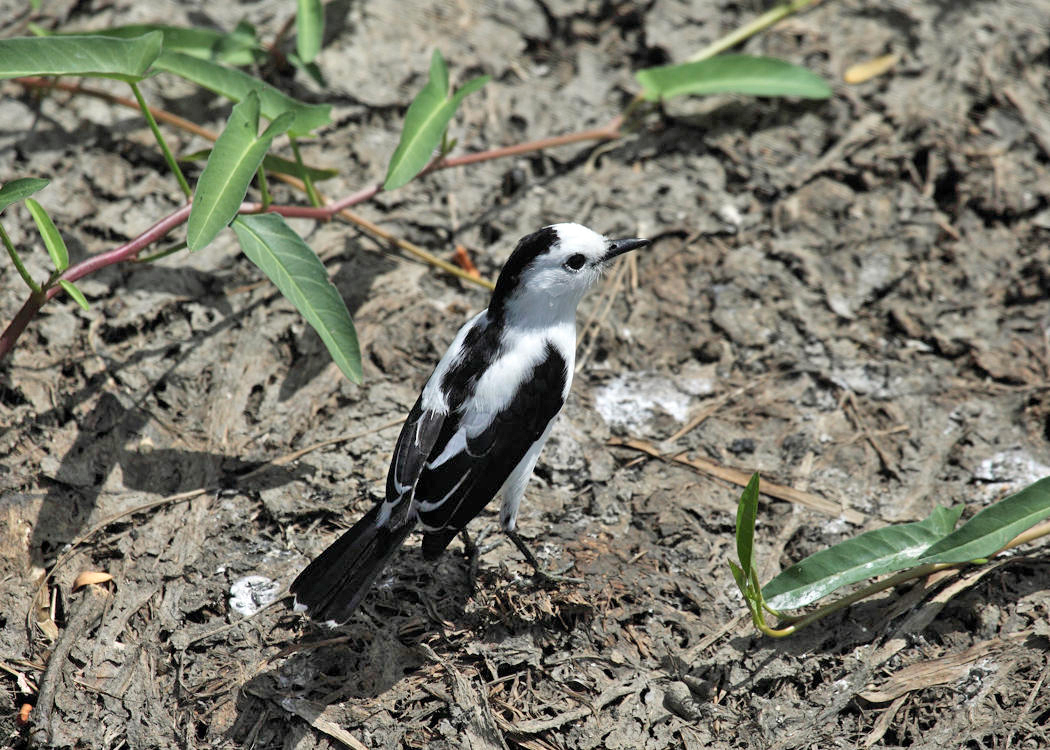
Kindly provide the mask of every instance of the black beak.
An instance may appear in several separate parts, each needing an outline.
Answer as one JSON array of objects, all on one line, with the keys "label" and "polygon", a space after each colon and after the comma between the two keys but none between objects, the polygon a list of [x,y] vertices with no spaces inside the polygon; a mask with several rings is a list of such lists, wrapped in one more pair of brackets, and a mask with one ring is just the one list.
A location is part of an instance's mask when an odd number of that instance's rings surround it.
[{"label": "black beak", "polygon": [[608,249],[602,260],[603,263],[607,262],[620,255],[633,250],[650,245],[652,241],[645,239],[628,239],[612,240],[608,242]]}]

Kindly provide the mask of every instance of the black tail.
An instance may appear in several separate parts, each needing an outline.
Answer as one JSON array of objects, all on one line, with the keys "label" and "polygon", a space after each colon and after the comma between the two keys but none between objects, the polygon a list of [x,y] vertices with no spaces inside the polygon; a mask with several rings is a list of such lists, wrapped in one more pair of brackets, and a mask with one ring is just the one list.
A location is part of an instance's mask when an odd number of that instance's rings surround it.
[{"label": "black tail", "polygon": [[414,522],[395,528],[377,526],[376,521],[381,506],[377,505],[307,566],[291,585],[290,590],[295,596],[297,609],[304,608],[313,619],[324,622],[346,623],[377,577],[414,527]]}]

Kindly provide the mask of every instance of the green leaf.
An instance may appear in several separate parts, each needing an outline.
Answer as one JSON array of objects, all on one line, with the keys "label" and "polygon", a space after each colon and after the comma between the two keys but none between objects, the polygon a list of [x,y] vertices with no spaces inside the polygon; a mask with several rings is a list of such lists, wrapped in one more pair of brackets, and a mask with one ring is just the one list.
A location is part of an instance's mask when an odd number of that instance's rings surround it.
[{"label": "green leaf", "polygon": [[232,65],[263,64],[269,56],[269,52],[260,40],[254,26],[243,18],[233,31],[223,35],[216,45],[212,48],[210,57],[205,59],[212,59]]},{"label": "green leaf", "polygon": [[959,563],[989,557],[1000,550],[1013,538],[1050,516],[1050,477],[1045,477],[1003,500],[980,511],[954,532],[927,549],[919,560],[919,564],[934,563]]},{"label": "green leaf", "polygon": [[89,304],[82,292],[70,281],[62,279],[63,280],[59,280],[59,284],[80,306],[83,310],[89,310],[90,308]]},{"label": "green leaf", "polygon": [[164,50],[153,64],[155,68],[175,74],[234,101],[241,101],[251,92],[255,91],[260,99],[262,115],[273,121],[285,112],[291,112],[295,115],[288,132],[294,136],[307,135],[314,129],[330,122],[330,105],[315,105],[303,103],[289,97],[270,85],[241,71],[173,51]]},{"label": "green leaf", "polygon": [[829,85],[820,77],[806,69],[775,58],[732,54],[718,56],[701,61],[644,69],[636,72],[635,76],[643,88],[642,96],[647,100],[667,99],[684,94],[708,95],[719,93],[734,93],[768,97],[785,96],[820,99],[829,97],[832,93]]},{"label": "green leaf", "polygon": [[750,571],[753,567],[753,544],[759,492],[759,475],[756,471],[752,476],[748,484],[741,495],[738,505],[736,525],[736,541],[738,558],[742,571]]},{"label": "green leaf", "polygon": [[447,68],[439,50],[433,52],[428,82],[412,102],[406,114],[400,141],[390,161],[384,186],[384,190],[393,190],[405,184],[415,177],[427,164],[440,143],[450,120],[464,97],[481,88],[491,78],[486,75],[471,80],[453,94],[450,89]]},{"label": "green leaf", "polygon": [[58,36],[31,38],[16,38],[0,40],[0,79],[24,76],[67,75],[106,77],[127,81],[139,81],[161,51],[162,37],[160,33],[154,32],[130,39],[121,39],[93,36]]},{"label": "green leaf", "polygon": [[226,126],[217,141],[197,184],[187,226],[187,244],[191,251],[200,249],[210,243],[219,232],[233,220],[246,194],[248,188],[274,137],[286,131],[295,116],[289,111],[280,116],[259,136],[258,132],[260,101],[255,92],[249,92],[243,101],[234,106]]},{"label": "green leaf", "polygon": [[163,48],[207,60],[216,60],[235,65],[247,65],[259,61],[266,56],[266,52],[256,36],[253,26],[242,21],[234,32],[227,33],[213,29],[178,27],[159,24],[138,24],[113,27],[90,31],[75,32],[82,35],[129,38],[152,32],[160,32],[163,36]]},{"label": "green leaf", "polygon": [[62,238],[55,225],[45,210],[38,202],[31,198],[27,198],[25,202],[37,226],[51,259],[57,270],[61,272],[68,268],[69,262],[68,250]]},{"label": "green leaf", "polygon": [[0,213],[10,205],[18,202],[39,191],[49,184],[49,180],[38,178],[21,178],[6,182],[0,190]]},{"label": "green leaf", "polygon": [[937,507],[925,520],[904,524],[892,525],[866,532],[809,556],[781,572],[763,588],[763,594],[769,606],[780,611],[801,608],[844,586],[877,576],[915,566],[928,548],[951,533],[963,510],[962,505],[951,508]]},{"label": "green leaf", "polygon": [[232,224],[245,255],[269,277],[318,333],[339,368],[352,382],[359,383],[361,379],[361,364],[360,351],[353,323],[344,301],[330,280],[322,263],[305,242],[276,214],[240,215]]},{"label": "green leaf", "polygon": [[311,63],[321,49],[324,30],[324,16],[321,0],[298,0],[296,21],[297,33],[297,50],[299,58],[305,63]]}]

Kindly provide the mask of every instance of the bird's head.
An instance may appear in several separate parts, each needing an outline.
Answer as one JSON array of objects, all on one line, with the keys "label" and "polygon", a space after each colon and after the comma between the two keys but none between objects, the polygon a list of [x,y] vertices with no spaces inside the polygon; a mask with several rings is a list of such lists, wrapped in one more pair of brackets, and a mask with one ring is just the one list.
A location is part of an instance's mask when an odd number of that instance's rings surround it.
[{"label": "bird's head", "polygon": [[526,315],[574,315],[576,307],[585,292],[594,285],[614,259],[625,252],[649,245],[651,241],[643,239],[629,239],[611,240],[579,224],[563,223],[545,227],[521,239],[500,273],[489,308],[490,312],[499,315],[512,309]]}]

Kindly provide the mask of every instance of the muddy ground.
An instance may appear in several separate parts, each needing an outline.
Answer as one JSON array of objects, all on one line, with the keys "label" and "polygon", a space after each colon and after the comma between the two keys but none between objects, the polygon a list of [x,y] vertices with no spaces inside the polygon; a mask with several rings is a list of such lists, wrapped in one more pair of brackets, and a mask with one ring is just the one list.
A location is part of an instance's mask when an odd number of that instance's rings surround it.
[{"label": "muddy ground", "polygon": [[[547,223],[575,219],[610,234],[650,236],[655,244],[616,272],[582,305],[580,372],[524,503],[518,526],[551,566],[572,565],[583,583],[542,590],[488,512],[473,523],[483,550],[473,577],[457,541],[435,569],[423,562],[413,540],[347,628],[327,632],[279,604],[246,621],[231,588],[251,575],[284,585],[378,497],[399,420],[460,324],[487,301],[484,292],[411,260],[346,224],[295,223],[326,261],[355,318],[364,351],[364,383],[353,386],[336,371],[316,336],[224,235],[206,250],[144,266],[115,266],[82,281],[89,313],[62,297],[45,307],[0,369],[0,744],[127,748],[503,747],[572,748],[1047,747],[1050,730],[1050,559],[1045,546],[1023,549],[1003,564],[883,595],[780,642],[752,631],[728,571],[738,487],[691,467],[610,442],[643,440],[662,454],[739,469],[810,494],[820,510],[764,495],[759,517],[757,554],[763,580],[804,555],[872,527],[924,517],[936,505],[966,503],[969,513],[1050,472],[1050,20],[1044,0],[1021,2],[825,3],[748,42],[743,49],[808,65],[834,84],[829,102],[721,98],[674,101],[629,138],[441,172],[359,208],[363,215],[446,258],[459,243],[493,276],[519,236]],[[319,60],[330,87],[283,74],[272,79],[297,97],[334,104],[334,124],[305,149],[308,162],[341,170],[323,189],[338,197],[379,179],[436,45],[459,81],[484,71],[495,81],[467,100],[452,129],[463,150],[478,150],[601,125],[636,92],[632,69],[679,60],[763,10],[763,3],[703,2],[334,2],[328,6],[328,43]],[[180,204],[178,190],[136,114],[90,98],[36,97],[9,82],[0,87],[0,178],[50,176],[41,198],[79,259],[130,239]],[[152,21],[231,28],[245,16],[271,39],[293,8],[289,3],[43,3],[63,29]],[[190,87],[163,76],[143,86],[151,102],[216,129],[228,109]],[[888,73],[856,86],[842,82],[846,67],[893,51],[901,59]],[[26,291],[7,262],[0,264],[0,316],[7,324]],[[23,208],[4,213],[14,242],[30,245],[31,223]],[[33,606],[38,577],[62,556],[45,609]],[[70,591],[82,570],[112,573],[112,584]],[[14,34],[25,4],[0,3],[4,35]],[[202,139],[166,129],[183,154],[207,146]],[[26,257],[38,279],[47,273],[39,246]],[[26,727],[14,717],[23,703],[35,704]]]}]

